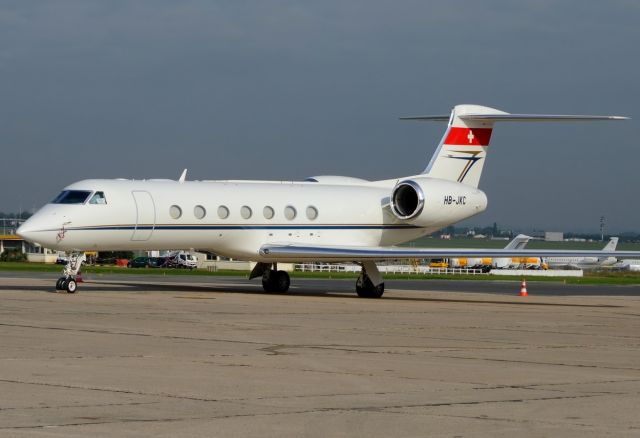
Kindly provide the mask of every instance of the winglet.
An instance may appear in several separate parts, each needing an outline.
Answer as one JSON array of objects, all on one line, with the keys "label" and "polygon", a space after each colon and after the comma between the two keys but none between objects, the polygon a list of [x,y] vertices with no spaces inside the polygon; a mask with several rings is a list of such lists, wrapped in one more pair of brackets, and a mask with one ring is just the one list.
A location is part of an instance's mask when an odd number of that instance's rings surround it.
[{"label": "winglet", "polygon": [[186,179],[187,171],[187,169],[185,168],[182,173],[178,181],[180,183],[184,183]]}]

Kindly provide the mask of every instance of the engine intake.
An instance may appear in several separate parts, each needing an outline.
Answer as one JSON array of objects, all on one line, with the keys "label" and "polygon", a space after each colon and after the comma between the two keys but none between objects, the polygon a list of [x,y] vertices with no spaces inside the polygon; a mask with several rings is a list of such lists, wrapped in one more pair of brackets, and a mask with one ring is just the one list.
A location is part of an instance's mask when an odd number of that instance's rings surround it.
[{"label": "engine intake", "polygon": [[397,184],[393,190],[390,199],[390,207],[395,216],[403,220],[411,219],[419,215],[422,211],[424,207],[425,199],[424,193],[419,184],[411,180],[406,180]]}]

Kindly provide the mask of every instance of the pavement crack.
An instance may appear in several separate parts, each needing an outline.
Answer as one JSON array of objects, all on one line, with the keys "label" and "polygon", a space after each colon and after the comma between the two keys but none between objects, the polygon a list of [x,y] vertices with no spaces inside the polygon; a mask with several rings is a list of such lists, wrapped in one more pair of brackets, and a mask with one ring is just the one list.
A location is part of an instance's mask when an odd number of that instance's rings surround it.
[{"label": "pavement crack", "polygon": [[488,358],[445,355],[435,355],[432,357],[436,357],[452,359],[473,360],[482,361],[525,364],[536,365],[545,365],[569,367],[604,369],[615,370],[636,371],[640,371],[640,368],[626,367],[618,367],[597,365],[577,364],[532,361],[508,359]]},{"label": "pavement crack", "polygon": [[30,325],[16,324],[0,323],[0,326],[9,327],[15,327],[48,330],[73,331],[71,332],[91,333],[109,335],[114,335],[133,336],[165,339],[178,340],[201,341],[206,342],[217,342],[232,343],[256,345],[269,345],[269,342],[246,341],[218,338],[204,338],[183,336],[171,335],[163,335],[135,332],[126,332],[109,330],[89,329],[85,329],[51,326],[44,326]]}]

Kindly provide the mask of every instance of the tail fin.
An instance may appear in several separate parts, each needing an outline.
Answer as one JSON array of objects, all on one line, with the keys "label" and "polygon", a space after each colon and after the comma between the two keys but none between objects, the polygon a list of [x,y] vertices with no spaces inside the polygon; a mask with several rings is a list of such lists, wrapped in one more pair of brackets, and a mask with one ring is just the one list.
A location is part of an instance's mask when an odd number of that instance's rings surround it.
[{"label": "tail fin", "polygon": [[626,117],[610,116],[551,115],[511,114],[489,107],[465,104],[455,106],[449,117],[441,115],[435,116],[403,117],[402,120],[443,121],[449,120],[447,129],[442,139],[423,174],[436,178],[460,182],[474,187],[478,187],[491,136],[494,123],[500,121],[582,121],[605,120],[624,120]]},{"label": "tail fin", "polygon": [[605,246],[602,251],[615,251],[616,249],[619,238],[617,237],[611,237],[609,241]]},{"label": "tail fin", "polygon": [[530,241],[532,237],[523,234],[519,234],[511,241],[506,245],[504,249],[511,250],[517,250],[524,249],[527,243]]},{"label": "tail fin", "polygon": [[478,186],[492,132],[494,122],[490,120],[466,120],[460,117],[469,114],[484,114],[488,115],[507,114],[501,111],[487,107],[475,105],[456,105],[452,111],[449,120],[447,129],[436,151],[423,173],[435,178],[457,181],[474,187]]},{"label": "tail fin", "polygon": [[[609,241],[601,251],[615,251],[619,238],[617,237],[611,237]],[[616,257],[598,257],[598,263],[602,265],[612,265],[618,261]]]}]

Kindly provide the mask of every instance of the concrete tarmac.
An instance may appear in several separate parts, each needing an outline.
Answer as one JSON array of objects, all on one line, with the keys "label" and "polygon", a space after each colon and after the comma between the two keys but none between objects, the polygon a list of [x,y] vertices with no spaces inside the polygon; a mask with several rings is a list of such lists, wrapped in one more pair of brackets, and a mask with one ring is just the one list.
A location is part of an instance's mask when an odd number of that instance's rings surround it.
[{"label": "concrete tarmac", "polygon": [[384,298],[377,300],[358,299],[353,292],[353,281],[295,280],[290,294],[263,294],[258,282],[235,278],[193,277],[104,276],[91,279],[75,295],[55,292],[51,275],[5,273],[0,276],[0,436],[184,437],[241,436],[449,437],[640,436],[640,295],[637,287],[602,288],[530,283],[530,297],[517,297],[519,285],[512,282],[464,282],[390,281]]}]

